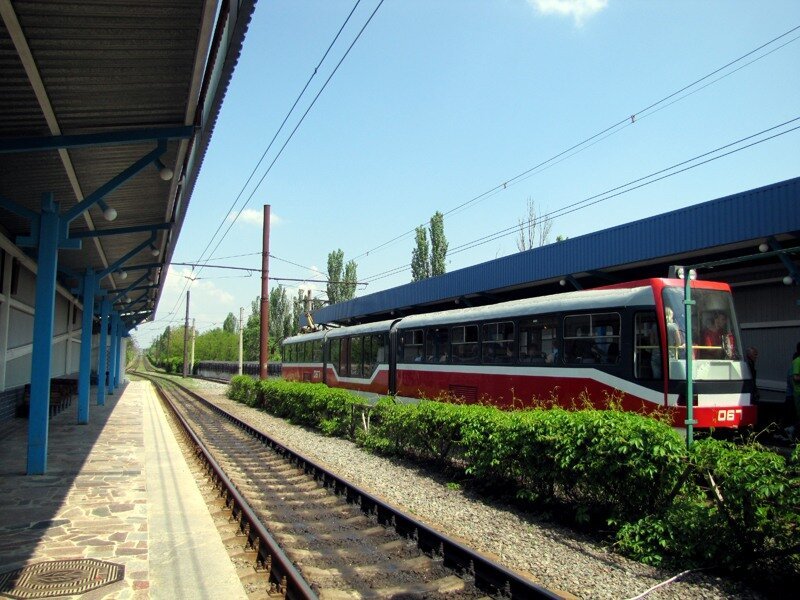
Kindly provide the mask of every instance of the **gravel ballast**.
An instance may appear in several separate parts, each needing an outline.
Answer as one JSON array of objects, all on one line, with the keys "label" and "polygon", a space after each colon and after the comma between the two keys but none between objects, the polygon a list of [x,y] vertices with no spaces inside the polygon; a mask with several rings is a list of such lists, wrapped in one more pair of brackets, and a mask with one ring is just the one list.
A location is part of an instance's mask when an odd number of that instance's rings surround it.
[{"label": "gravel ballast", "polygon": [[[417,465],[374,455],[345,440],[326,437],[231,400],[225,396],[226,385],[193,379],[191,386],[209,400],[294,450],[442,532],[485,554],[557,593],[581,598],[616,599],[635,598],[647,590],[676,576],[678,572],[650,567],[616,554],[587,536],[514,507],[479,498],[441,479]],[[766,597],[738,582],[719,578],[701,571],[687,573],[677,580],[660,586],[645,597],[654,599],[676,599],[761,598]]]}]

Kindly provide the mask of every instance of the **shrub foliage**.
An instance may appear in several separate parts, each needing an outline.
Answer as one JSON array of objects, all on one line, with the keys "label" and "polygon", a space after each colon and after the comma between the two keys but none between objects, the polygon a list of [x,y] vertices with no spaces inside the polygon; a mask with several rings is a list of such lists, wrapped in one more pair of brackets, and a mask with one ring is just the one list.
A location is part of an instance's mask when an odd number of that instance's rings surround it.
[{"label": "shrub foliage", "polygon": [[458,468],[483,485],[512,493],[521,500],[571,511],[576,520],[600,522],[613,529],[618,550],[649,564],[735,565],[759,559],[793,556],[794,566],[800,546],[800,452],[796,451],[788,460],[755,444],[737,445],[712,439],[699,440],[688,451],[681,437],[665,422],[628,412],[590,409],[568,411],[558,407],[505,411],[486,405],[424,400],[414,404],[400,404],[387,397],[370,406],[359,395],[317,384],[254,379],[243,375],[232,379],[228,397],[330,435],[349,438],[372,450]]}]

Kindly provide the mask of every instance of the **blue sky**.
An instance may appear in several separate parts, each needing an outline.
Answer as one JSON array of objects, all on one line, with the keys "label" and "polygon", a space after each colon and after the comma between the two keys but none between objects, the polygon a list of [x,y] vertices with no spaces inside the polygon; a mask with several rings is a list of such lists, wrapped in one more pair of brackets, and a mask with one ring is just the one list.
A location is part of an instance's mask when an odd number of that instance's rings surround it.
[{"label": "blue sky", "polygon": [[[800,3],[795,0],[742,1],[498,0],[385,0],[260,186],[253,187],[380,0],[363,0],[234,209],[245,209],[222,241],[210,263],[260,268],[262,206],[269,203],[272,211],[271,254],[307,268],[272,259],[270,276],[310,280],[286,285],[292,297],[299,286],[321,294],[328,251],[339,248],[358,261],[359,296],[409,282],[410,270],[376,280],[374,275],[411,263],[412,234],[376,250],[380,245],[427,221],[437,209],[445,213],[445,230],[451,248],[513,226],[525,215],[528,197],[544,212],[553,211],[800,116],[800,29],[663,104],[648,113],[641,110],[799,25]],[[305,83],[354,5],[356,0],[260,0],[192,198],[173,260],[190,263],[200,258]],[[552,220],[552,235],[575,236],[798,176],[800,129],[667,179]],[[191,285],[191,313],[201,331],[220,325],[228,313],[246,309],[260,292],[260,277],[205,268]],[[135,337],[145,346],[168,325],[182,322],[188,268],[172,266],[154,323],[140,326]],[[631,115],[637,116],[609,136],[458,211],[448,212]],[[517,251],[514,234],[448,256],[449,272]]]}]

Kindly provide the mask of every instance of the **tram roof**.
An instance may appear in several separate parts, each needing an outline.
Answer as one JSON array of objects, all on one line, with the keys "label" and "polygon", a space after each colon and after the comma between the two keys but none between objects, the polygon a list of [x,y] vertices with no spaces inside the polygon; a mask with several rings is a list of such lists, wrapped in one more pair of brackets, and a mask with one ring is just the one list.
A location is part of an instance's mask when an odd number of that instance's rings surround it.
[{"label": "tram roof", "polygon": [[[102,206],[95,205],[72,220],[68,235],[82,239],[82,249],[59,251],[59,281],[68,288],[88,266],[101,273],[134,252],[121,268],[132,273],[125,282],[116,270],[99,283],[108,291],[124,289],[149,271],[154,280],[136,308],[139,318],[129,320],[129,325],[153,315],[166,277],[163,268],[171,259],[203,159],[255,5],[255,0],[236,2],[181,0],[173,2],[142,2],[138,0],[101,0],[89,3],[48,0],[16,0],[0,10],[0,90],[0,240],[7,251],[21,252],[13,246],[18,237],[31,235],[31,223],[24,209],[39,213],[43,194],[51,191],[63,214],[163,143],[166,149],[158,159],[175,174],[170,181],[160,178],[159,165],[153,161],[102,199],[119,215],[112,223],[104,219]],[[23,215],[6,210],[12,204],[23,209]]]},{"label": "tram roof", "polygon": [[736,264],[700,271],[700,278],[724,281],[732,286],[779,281],[787,274],[787,259],[798,272],[798,254],[780,256],[772,252],[760,256],[758,246],[766,242],[772,250],[800,246],[800,177],[780,182],[500,258],[424,280],[407,284],[322,308],[312,314],[317,324],[350,324],[436,311],[491,304],[502,301],[564,292],[563,282],[586,289],[620,282],[667,276],[670,265],[691,265],[740,257]]}]

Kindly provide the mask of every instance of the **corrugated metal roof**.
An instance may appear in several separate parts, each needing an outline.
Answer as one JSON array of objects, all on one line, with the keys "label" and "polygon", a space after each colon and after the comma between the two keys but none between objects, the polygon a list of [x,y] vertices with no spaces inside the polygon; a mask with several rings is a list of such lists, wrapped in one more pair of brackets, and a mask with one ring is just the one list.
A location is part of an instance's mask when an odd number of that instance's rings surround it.
[{"label": "corrugated metal roof", "polygon": [[[198,173],[255,5],[254,0],[230,3],[213,0],[104,0],[81,2],[15,0],[3,3],[0,24],[0,137],[4,139],[126,131],[167,127],[196,126],[193,139],[169,141],[161,161],[176,173],[172,181],[161,180],[155,167],[146,168],[103,199],[118,212],[117,220],[107,223],[96,205],[71,224],[71,232],[173,223],[172,232],[158,231],[158,259],[145,250],[131,260],[129,266],[170,260]],[[43,192],[53,192],[62,213],[155,148],[155,140],[108,146],[0,154],[0,195],[27,208],[38,211]],[[112,264],[148,238],[148,234],[134,233],[84,240],[82,251],[60,250],[59,265],[81,271],[90,266],[99,271]],[[12,239],[29,233],[28,221],[0,208],[0,230]],[[109,278],[101,282],[105,288],[122,282]]]},{"label": "corrugated metal roof", "polygon": [[[500,258],[440,276],[386,290],[320,309],[313,314],[314,321],[321,324],[374,320],[391,315],[402,315],[528,296],[535,296],[558,292],[561,279],[572,276],[586,287],[601,285],[613,278],[624,280],[666,276],[668,264],[700,263],[700,258],[728,257],[733,253],[744,255],[755,253],[758,242],[773,237],[800,244],[800,178],[795,178],[574,238]],[[772,262],[780,264],[778,258],[772,256]]]}]

